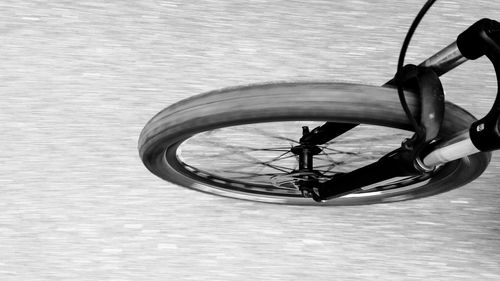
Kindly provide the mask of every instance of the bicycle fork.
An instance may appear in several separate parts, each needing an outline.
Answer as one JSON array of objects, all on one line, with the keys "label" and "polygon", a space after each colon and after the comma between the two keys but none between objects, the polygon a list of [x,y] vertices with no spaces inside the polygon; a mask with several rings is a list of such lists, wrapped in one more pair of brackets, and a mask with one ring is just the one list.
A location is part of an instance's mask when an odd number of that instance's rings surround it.
[{"label": "bicycle fork", "polygon": [[[442,87],[438,76],[459,65],[467,59],[474,60],[484,55],[493,63],[497,78],[500,87],[500,23],[489,19],[481,19],[459,35],[456,42],[450,45],[439,53],[425,61],[417,67],[413,66],[405,66],[405,73],[397,73],[396,78],[407,75],[403,78],[411,87],[417,85],[421,103],[420,126],[423,130],[424,134],[417,134],[411,139],[405,141],[400,148],[386,155],[376,162],[348,173],[338,174],[327,181],[322,183],[317,183],[307,192],[315,201],[322,201],[342,196],[359,191],[364,187],[384,181],[395,177],[424,175],[433,172],[436,167],[451,161],[479,152],[484,152],[500,149],[500,88],[497,93],[496,99],[489,113],[483,118],[473,123],[468,131],[449,141],[436,145],[435,140],[439,130],[444,113],[444,99]],[[328,122],[300,138],[302,142],[315,145],[324,144],[358,125],[352,124]],[[393,79],[386,84],[394,84]],[[427,151],[434,146],[432,152]]]}]

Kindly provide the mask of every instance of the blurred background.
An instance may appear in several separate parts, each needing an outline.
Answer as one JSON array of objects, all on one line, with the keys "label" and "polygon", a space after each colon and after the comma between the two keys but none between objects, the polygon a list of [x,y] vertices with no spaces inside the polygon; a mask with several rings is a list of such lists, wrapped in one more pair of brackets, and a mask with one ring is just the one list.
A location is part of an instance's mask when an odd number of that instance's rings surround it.
[{"label": "blurred background", "polygon": [[[180,99],[218,88],[258,82],[299,80],[344,81],[381,86],[392,77],[405,33],[424,1],[322,1],[240,0],[165,1],[159,0],[111,1],[15,1],[3,0],[0,4],[0,160],[0,280],[374,280],[500,280],[500,191],[499,187],[500,159],[497,154],[484,174],[474,182],[456,190],[430,198],[390,204],[352,207],[306,207],[269,205],[210,196],[164,182],[146,170],[138,157],[137,140],[142,127],[157,112]],[[483,16],[500,20],[500,1],[438,1],[423,20],[410,46],[406,62],[416,64],[453,41],[462,30]],[[497,87],[493,67],[485,58],[464,65],[443,77],[447,99],[465,107],[479,118],[486,113],[494,99]]]}]

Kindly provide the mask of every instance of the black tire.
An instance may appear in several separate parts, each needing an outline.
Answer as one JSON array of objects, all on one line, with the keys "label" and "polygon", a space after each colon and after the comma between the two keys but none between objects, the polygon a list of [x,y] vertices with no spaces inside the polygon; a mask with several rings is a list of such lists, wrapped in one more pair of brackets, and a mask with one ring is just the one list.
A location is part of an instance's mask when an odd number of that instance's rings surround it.
[{"label": "black tire", "polygon": [[[141,159],[146,167],[154,174],[170,182],[201,191],[234,198],[271,203],[318,205],[311,199],[294,196],[273,196],[272,194],[247,192],[243,189],[227,186],[219,180],[212,181],[201,178],[196,173],[180,164],[176,156],[176,149],[185,140],[197,133],[218,128],[243,124],[277,121],[302,120],[331,121],[377,125],[407,130],[412,129],[401,107],[396,90],[392,88],[340,83],[275,83],[237,87],[213,91],[181,101],[161,111],[148,122],[141,133],[138,146]],[[328,201],[321,205],[356,205],[399,201],[424,197],[442,193],[466,184],[479,176],[486,168],[491,157],[490,153],[479,153],[449,163],[440,168],[425,184],[415,188],[401,188],[385,193],[356,197],[343,197]],[[476,120],[472,115],[454,104],[447,102],[445,116],[439,138],[446,139],[461,131],[468,129],[471,123]],[[419,112],[419,105],[414,93],[408,92],[406,96],[410,109],[414,112]]]}]

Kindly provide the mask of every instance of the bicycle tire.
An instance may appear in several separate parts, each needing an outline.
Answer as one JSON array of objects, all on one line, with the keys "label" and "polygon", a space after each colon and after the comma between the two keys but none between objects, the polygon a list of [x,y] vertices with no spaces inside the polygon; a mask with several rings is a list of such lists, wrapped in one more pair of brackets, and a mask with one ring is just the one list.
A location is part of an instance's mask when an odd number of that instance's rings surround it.
[{"label": "bicycle tire", "polygon": [[[229,197],[260,202],[297,205],[318,205],[312,199],[253,193],[227,186],[219,182],[208,182],[182,166],[177,158],[176,150],[182,142],[195,134],[209,130],[237,125],[267,122],[302,120],[330,121],[361,124],[368,124],[412,131],[412,128],[399,102],[397,91],[394,87],[382,87],[343,83],[319,82],[283,82],[251,85],[222,89],[195,96],[176,103],[166,108],[153,117],[145,126],[140,135],[138,147],[140,156],[145,166],[154,174],[163,179],[176,184],[203,192]],[[352,197],[342,197],[322,203],[321,205],[357,205],[401,201],[435,195],[464,185],[475,179],[486,169],[491,157],[491,153],[478,153],[446,164],[427,182],[419,188],[395,190],[390,193],[370,196]],[[454,104],[446,102],[445,116],[439,138],[446,139],[461,131],[468,129],[470,124],[476,120],[471,114]],[[415,93],[405,92],[407,103],[412,112],[419,113],[419,103]]]}]

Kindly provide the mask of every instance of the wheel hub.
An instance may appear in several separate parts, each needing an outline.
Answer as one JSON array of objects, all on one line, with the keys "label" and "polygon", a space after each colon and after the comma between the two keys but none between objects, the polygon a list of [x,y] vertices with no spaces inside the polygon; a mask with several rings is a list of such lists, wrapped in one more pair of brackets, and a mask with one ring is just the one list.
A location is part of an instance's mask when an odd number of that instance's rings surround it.
[{"label": "wheel hub", "polygon": [[[298,156],[299,167],[298,171],[277,179],[276,183],[279,186],[293,187],[293,189],[300,191],[304,197],[311,197],[311,191],[317,184],[322,174],[314,170],[313,160],[313,156],[322,152],[321,148],[314,144],[302,141],[300,141],[300,145],[292,147],[291,152]],[[304,136],[310,133],[308,126],[302,126],[302,135]]]},{"label": "wheel hub", "polygon": [[[313,144],[304,142],[300,142],[300,145],[292,147],[291,152],[298,156],[299,166],[299,171],[313,172],[313,156],[318,154],[322,152],[321,148]],[[302,126],[302,136],[309,134],[309,128],[306,126]]]}]

